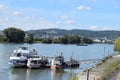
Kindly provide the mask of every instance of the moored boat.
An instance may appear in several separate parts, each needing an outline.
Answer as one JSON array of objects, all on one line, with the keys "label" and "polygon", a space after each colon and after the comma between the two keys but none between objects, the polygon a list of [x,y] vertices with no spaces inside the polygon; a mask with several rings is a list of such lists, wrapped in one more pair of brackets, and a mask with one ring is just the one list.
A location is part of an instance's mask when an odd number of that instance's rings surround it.
[{"label": "moored boat", "polygon": [[32,56],[32,57],[28,59],[27,63],[27,67],[30,68],[43,68],[47,67],[48,62],[49,64],[47,57],[43,56],[37,56],[39,55],[35,56]]},{"label": "moored boat", "polygon": [[26,67],[27,59],[27,57],[23,56],[19,53],[15,53],[17,54],[13,54],[15,55],[10,57],[9,65],[12,67]]},{"label": "moored boat", "polygon": [[28,47],[26,47],[22,46],[24,47],[20,47],[14,50],[13,53],[20,53],[24,56],[28,57],[28,58],[33,55],[37,55],[37,51],[35,49],[31,49]]},{"label": "moored boat", "polygon": [[51,69],[63,69],[65,66],[64,58],[61,52],[61,55],[57,56],[52,59],[51,65]]},{"label": "moored boat", "polygon": [[71,58],[69,59],[71,60],[66,62],[68,68],[73,68],[81,66],[80,65],[79,61],[75,59]]},{"label": "moored boat", "polygon": [[12,67],[26,67],[27,65],[27,59],[32,56],[35,55],[37,55],[37,52],[33,49],[31,50],[27,47],[21,47],[19,48],[14,50],[11,56],[10,55],[9,65]]}]

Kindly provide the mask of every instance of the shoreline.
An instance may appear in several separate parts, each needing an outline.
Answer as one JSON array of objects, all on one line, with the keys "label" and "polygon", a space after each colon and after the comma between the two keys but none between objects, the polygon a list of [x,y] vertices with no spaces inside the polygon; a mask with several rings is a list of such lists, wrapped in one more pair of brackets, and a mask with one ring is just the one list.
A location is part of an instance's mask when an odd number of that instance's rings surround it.
[{"label": "shoreline", "polygon": [[[89,80],[108,80],[115,74],[117,70],[120,70],[120,54],[115,54],[113,55],[105,57],[101,62],[100,62],[96,65],[89,69]],[[86,80],[87,78],[87,71],[87,70],[80,73],[77,75],[78,79],[79,80]]]}]

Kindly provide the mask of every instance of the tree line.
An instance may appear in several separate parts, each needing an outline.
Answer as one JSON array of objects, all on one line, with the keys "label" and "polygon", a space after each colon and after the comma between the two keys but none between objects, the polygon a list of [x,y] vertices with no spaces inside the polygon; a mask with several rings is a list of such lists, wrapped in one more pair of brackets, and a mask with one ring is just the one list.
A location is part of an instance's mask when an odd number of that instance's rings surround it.
[{"label": "tree line", "polygon": [[76,29],[69,30],[63,29],[57,29],[51,28],[53,29],[42,29],[38,30],[40,29],[36,30],[31,30],[27,31],[27,33],[31,33],[34,34],[35,39],[36,38],[40,38],[44,36],[52,37],[52,38],[57,36],[58,37],[63,36],[65,34],[70,35],[74,35],[83,36],[91,38],[99,38],[100,39],[105,38],[111,40],[117,39],[115,38],[119,36],[120,36],[120,31],[109,30],[101,31],[94,31],[90,30]]},{"label": "tree line", "polygon": [[56,38],[47,38],[37,39],[36,37],[35,41],[40,41],[42,43],[55,43],[58,44],[56,43],[61,44],[91,44],[94,42],[92,40],[87,38],[74,35],[63,35],[63,36]]},{"label": "tree line", "polygon": [[23,42],[30,43],[36,42],[47,43],[52,43],[67,44],[82,44],[83,43],[87,44],[91,44],[94,42],[92,40],[87,38],[74,35],[64,35],[60,37],[56,38],[34,38],[34,35],[30,33],[28,34],[26,34],[23,30],[12,27],[8,28],[3,30],[5,31],[3,31],[5,35],[0,36],[0,41],[3,42],[8,42],[21,43],[25,43]]}]

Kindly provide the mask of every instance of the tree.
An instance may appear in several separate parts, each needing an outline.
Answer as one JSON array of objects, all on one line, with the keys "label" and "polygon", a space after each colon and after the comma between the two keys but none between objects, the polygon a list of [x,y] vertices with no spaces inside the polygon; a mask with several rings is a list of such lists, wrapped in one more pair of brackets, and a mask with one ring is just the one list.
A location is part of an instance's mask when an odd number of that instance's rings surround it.
[{"label": "tree", "polygon": [[63,35],[63,36],[59,38],[59,42],[63,44],[68,44],[68,40],[69,36],[67,35]]},{"label": "tree", "polygon": [[49,38],[44,38],[44,40],[43,38],[41,42],[44,43],[49,43],[47,44],[52,43],[52,40]]},{"label": "tree", "polygon": [[92,40],[85,37],[83,38],[83,42],[89,44],[93,44],[93,41]]},{"label": "tree", "polygon": [[1,35],[3,36],[0,36],[0,42],[6,42],[7,40],[6,36],[5,35]]},{"label": "tree", "polygon": [[75,37],[76,36],[70,36],[69,34],[68,39],[68,43],[73,44],[76,42]]},{"label": "tree", "polygon": [[19,43],[24,42],[25,32],[23,30],[12,27],[8,28],[4,30],[4,34],[5,34],[8,42],[12,42]]},{"label": "tree", "polygon": [[114,51],[116,51],[120,52],[120,37],[119,37],[115,40],[114,47]]},{"label": "tree", "polygon": [[71,44],[79,44],[80,42],[80,37],[78,36],[73,35],[69,35],[68,39],[68,43]]},{"label": "tree", "polygon": [[27,34],[27,36],[25,38],[25,42],[28,43],[33,43],[34,37],[33,39],[33,34]]},{"label": "tree", "polygon": [[57,38],[56,38],[52,40],[52,43],[60,43],[59,39]]}]

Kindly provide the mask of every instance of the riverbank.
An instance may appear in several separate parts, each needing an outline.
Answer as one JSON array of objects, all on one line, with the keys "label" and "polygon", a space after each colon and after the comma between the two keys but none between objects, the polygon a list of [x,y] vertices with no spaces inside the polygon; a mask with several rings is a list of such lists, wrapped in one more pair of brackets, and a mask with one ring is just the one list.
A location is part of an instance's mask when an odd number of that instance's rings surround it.
[{"label": "riverbank", "polygon": [[[120,54],[116,54],[108,57],[106,57],[100,62],[95,66],[90,69],[89,70],[89,80],[109,80],[117,70],[120,70]],[[86,80],[87,78],[87,71],[88,70],[84,71],[78,74],[77,77],[78,75],[78,80]]]}]

